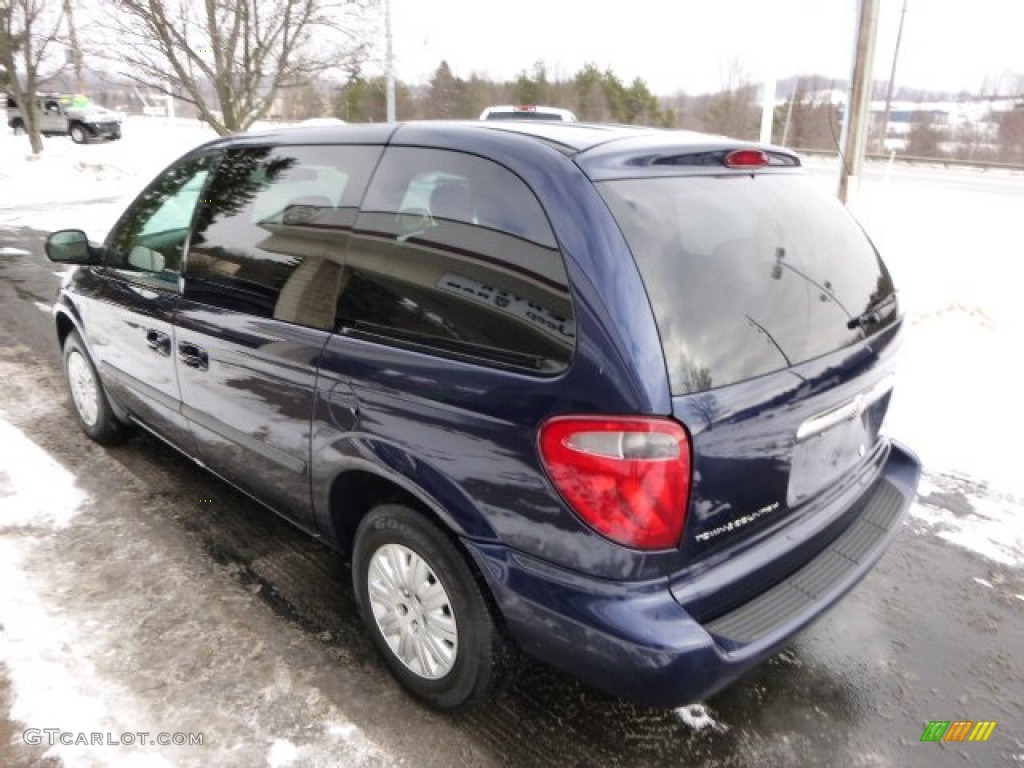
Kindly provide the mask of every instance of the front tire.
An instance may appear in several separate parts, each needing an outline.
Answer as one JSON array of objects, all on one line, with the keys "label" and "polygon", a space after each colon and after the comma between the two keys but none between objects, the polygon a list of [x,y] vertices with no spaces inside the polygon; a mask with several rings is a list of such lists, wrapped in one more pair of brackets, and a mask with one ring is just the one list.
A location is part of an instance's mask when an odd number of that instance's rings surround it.
[{"label": "front tire", "polygon": [[397,681],[417,698],[433,708],[448,711],[465,710],[485,703],[505,685],[515,665],[517,653],[495,618],[480,585],[453,541],[421,513],[403,505],[383,504],[368,512],[357,530],[353,558],[353,581],[360,612],[375,644]]},{"label": "front tire", "polygon": [[82,144],[88,142],[89,135],[86,129],[80,124],[75,123],[69,128],[69,134],[73,142],[77,144]]},{"label": "front tire", "polygon": [[65,340],[63,351],[64,368],[74,410],[82,430],[95,442],[106,445],[114,444],[122,441],[127,435],[128,429],[114,414],[95,368],[78,333],[73,330]]}]

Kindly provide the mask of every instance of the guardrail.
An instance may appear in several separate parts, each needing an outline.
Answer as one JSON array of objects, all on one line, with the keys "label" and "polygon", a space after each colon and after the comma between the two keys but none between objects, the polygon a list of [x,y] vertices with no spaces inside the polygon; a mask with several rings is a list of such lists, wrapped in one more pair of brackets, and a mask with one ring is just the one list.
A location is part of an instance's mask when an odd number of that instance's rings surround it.
[{"label": "guardrail", "polygon": [[[1024,173],[1024,165],[1009,163],[982,161],[964,160],[952,158],[932,158],[902,155],[897,153],[894,155],[870,153],[865,155],[865,159],[880,162],[897,162],[909,165],[936,165],[948,168],[955,167],[961,167],[976,168],[982,170],[1000,170]],[[834,150],[829,150],[794,148],[789,148],[798,154],[810,156],[838,157],[838,152]]]}]

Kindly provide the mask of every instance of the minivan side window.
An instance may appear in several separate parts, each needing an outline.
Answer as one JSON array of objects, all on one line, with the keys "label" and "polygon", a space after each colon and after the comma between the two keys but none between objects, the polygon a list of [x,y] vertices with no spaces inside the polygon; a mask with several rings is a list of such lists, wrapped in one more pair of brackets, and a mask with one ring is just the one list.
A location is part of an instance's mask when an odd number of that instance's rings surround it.
[{"label": "minivan side window", "polygon": [[576,333],[565,266],[553,232],[537,197],[518,176],[495,162],[459,152],[394,146],[386,151],[362,206],[347,256],[338,308],[338,328],[344,333],[369,340],[482,364],[548,374],[564,371],[572,356]]},{"label": "minivan side window", "polygon": [[187,299],[227,309],[327,330],[333,329],[336,301],[342,277],[344,252],[359,204],[382,148],[371,146],[300,146],[275,148],[258,147],[229,150],[214,174],[197,217],[185,269]]},{"label": "minivan side window", "polygon": [[179,163],[166,171],[139,196],[115,227],[109,238],[105,256],[105,266],[122,276],[155,284],[163,288],[177,289],[184,249],[193,215],[212,165],[212,155],[203,155]]}]

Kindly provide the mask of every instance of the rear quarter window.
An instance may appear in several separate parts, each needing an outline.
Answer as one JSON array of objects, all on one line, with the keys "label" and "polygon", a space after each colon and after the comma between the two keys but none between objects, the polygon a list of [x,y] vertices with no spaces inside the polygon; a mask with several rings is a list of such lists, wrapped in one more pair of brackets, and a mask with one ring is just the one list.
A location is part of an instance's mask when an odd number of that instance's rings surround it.
[{"label": "rear quarter window", "polygon": [[565,267],[552,230],[538,199],[522,180],[506,168],[487,159],[458,152],[407,147],[391,147],[385,153],[361,207],[346,260],[346,281],[338,306],[338,324],[344,333],[422,352],[544,375],[566,369],[574,348],[576,332]]}]

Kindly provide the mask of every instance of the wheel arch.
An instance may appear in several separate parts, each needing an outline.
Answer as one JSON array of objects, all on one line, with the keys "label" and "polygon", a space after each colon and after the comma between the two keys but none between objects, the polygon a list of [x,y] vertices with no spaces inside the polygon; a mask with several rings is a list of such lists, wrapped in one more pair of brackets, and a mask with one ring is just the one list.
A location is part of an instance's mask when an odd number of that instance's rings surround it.
[{"label": "wheel arch", "polygon": [[[98,362],[87,337],[83,330],[83,323],[77,307],[64,296],[54,308],[54,319],[59,347],[62,354],[66,340],[72,332],[76,331],[90,359],[96,368],[102,384],[102,372],[98,366]],[[105,395],[110,406],[117,417],[123,421],[128,422],[131,418],[128,412],[105,387]]]},{"label": "wheel arch", "polygon": [[[327,497],[331,544],[351,563],[356,532],[360,523],[373,508],[384,503],[403,504],[419,512],[451,540],[480,586],[494,614],[504,626],[505,620],[493,589],[489,583],[484,565],[474,547],[467,546],[466,534],[453,517],[439,502],[403,476],[380,468],[367,462],[339,471],[332,479]],[[491,531],[491,542],[497,541],[495,534]]]},{"label": "wheel arch", "polygon": [[425,490],[412,480],[389,466],[364,460],[353,462],[336,473],[331,480],[326,495],[326,504],[333,543],[340,552],[349,556],[358,524],[373,507],[383,503],[400,503],[417,510],[456,541],[468,536],[494,539],[494,534],[477,513],[472,521],[467,521],[466,511],[455,516],[437,496]]},{"label": "wheel arch", "polygon": [[[72,319],[71,313],[66,307],[58,307],[55,311],[55,323],[57,334],[59,347],[62,349],[68,336],[73,331],[78,331],[80,336],[83,336],[76,321]],[[87,343],[83,338],[83,343]]]},{"label": "wheel arch", "polygon": [[437,523],[441,523],[440,517],[424,500],[391,478],[365,468],[351,468],[337,473],[330,485],[327,499],[333,543],[340,552],[350,557],[358,525],[370,510],[383,503],[401,503],[419,510]]}]

